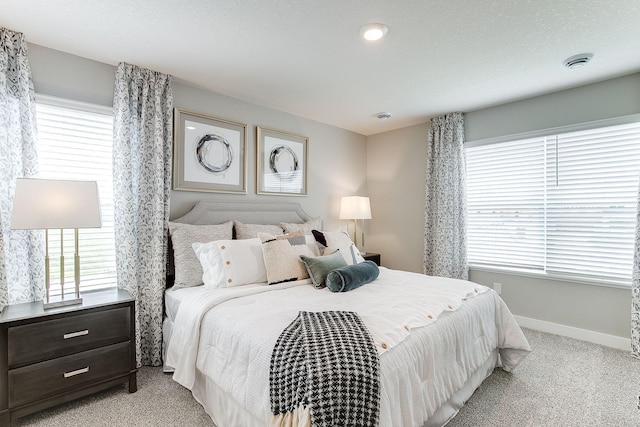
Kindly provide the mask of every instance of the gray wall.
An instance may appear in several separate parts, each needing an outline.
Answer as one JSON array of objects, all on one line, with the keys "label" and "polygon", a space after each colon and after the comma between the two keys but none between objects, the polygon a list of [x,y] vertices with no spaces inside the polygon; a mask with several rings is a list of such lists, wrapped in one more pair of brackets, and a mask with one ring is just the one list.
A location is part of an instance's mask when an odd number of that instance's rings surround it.
[{"label": "gray wall", "polygon": [[[369,193],[372,197],[373,218],[368,227],[369,250],[382,253],[382,262],[386,267],[422,272],[422,267],[426,144],[428,123],[372,136],[367,138],[367,170]],[[466,141],[489,138],[640,113],[640,73],[529,99],[466,113],[465,118]],[[549,280],[532,277],[473,270],[469,273],[471,280],[490,286],[497,282],[502,284],[502,296],[514,314],[526,317],[628,338],[630,334],[630,290],[624,289]]]},{"label": "gray wall", "polygon": [[465,141],[471,141],[557,127],[640,113],[640,73],[626,76],[576,88],[471,112],[465,114]]},{"label": "gray wall", "polygon": [[[342,195],[370,195],[373,219],[367,222],[367,250],[381,252],[383,265],[392,268],[421,272],[422,268],[426,143],[427,123],[367,137],[275,110],[223,96],[174,79],[173,88],[175,106],[248,124],[248,194],[238,195],[173,191],[171,205],[171,218],[184,214],[197,200],[282,200],[299,202],[309,214],[322,217],[329,227],[345,227],[345,222],[338,220],[339,200]],[[467,140],[475,140],[631,114],[640,113],[640,73],[599,83],[464,114]],[[504,299],[515,314],[523,316],[629,338],[630,290],[603,287],[481,271],[471,271],[471,279],[484,284],[502,283]],[[114,66],[97,62],[35,45],[29,45],[29,53],[36,92],[48,95],[112,106]],[[255,126],[265,126],[309,137],[308,197],[256,196],[255,151]]]},{"label": "gray wall", "polygon": [[[260,200],[298,202],[310,215],[322,217],[328,226],[345,229],[346,222],[338,220],[340,196],[366,193],[366,138],[362,135],[282,112],[224,96],[199,88],[174,78],[172,85],[174,100],[174,107],[190,110],[247,124],[248,159],[247,194],[233,194],[173,191],[171,197],[171,219],[184,214],[199,200],[214,201],[218,200],[235,201]],[[43,94],[108,106],[112,106],[115,66],[94,61],[36,45],[29,44],[29,55],[36,92]],[[255,126],[263,126],[309,137],[308,196],[273,196],[256,194],[256,149]]]},{"label": "gray wall", "polygon": [[372,212],[372,220],[368,221],[367,250],[380,253],[382,265],[390,268],[418,272],[422,272],[423,235],[425,198],[425,166],[427,151],[426,146],[428,123],[408,127],[367,137],[367,179]]}]

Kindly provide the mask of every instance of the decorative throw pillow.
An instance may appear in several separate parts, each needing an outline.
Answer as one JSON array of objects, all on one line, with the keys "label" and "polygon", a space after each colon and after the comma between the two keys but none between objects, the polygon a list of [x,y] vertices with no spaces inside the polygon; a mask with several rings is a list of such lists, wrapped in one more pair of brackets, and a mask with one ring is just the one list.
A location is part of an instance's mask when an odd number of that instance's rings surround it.
[{"label": "decorative throw pillow", "polygon": [[347,265],[339,250],[335,250],[337,251],[328,255],[313,257],[302,255],[300,257],[304,264],[313,283],[316,288],[325,288],[325,281],[328,273],[333,270]]},{"label": "decorative throw pillow", "polygon": [[379,276],[379,267],[373,262],[368,260],[361,263],[347,266],[335,269],[329,272],[326,278],[326,287],[335,292],[344,292],[355,289],[367,283],[374,281]]},{"label": "decorative throw pillow", "polygon": [[281,222],[280,226],[284,231],[286,233],[291,233],[299,231],[303,231],[307,235],[311,235],[314,229],[318,230],[322,229],[322,221],[320,217],[318,217],[301,224],[299,223],[289,223]]},{"label": "decorative throw pillow", "polygon": [[230,221],[222,224],[212,225],[197,225],[169,222],[169,230],[172,242],[174,254],[175,281],[174,286],[178,288],[195,286],[203,284],[202,276],[203,272],[199,261],[191,245],[196,242],[203,243],[218,240],[232,238],[232,232],[233,222]]},{"label": "decorative throw pillow", "polygon": [[314,251],[315,241],[312,236],[305,236],[302,231],[283,235],[275,235],[264,233],[257,233],[262,243],[262,249],[267,275],[267,281],[269,285],[285,282],[305,279],[309,277],[306,269],[300,258],[301,255],[310,256],[316,256],[318,250]]},{"label": "decorative throw pillow", "polygon": [[240,240],[219,240],[207,243],[194,243],[193,248],[202,266],[204,286],[208,288],[220,288],[238,286],[254,283],[263,283],[267,282],[266,270],[262,253],[262,245],[259,238]]},{"label": "decorative throw pillow", "polygon": [[238,221],[234,221],[235,237],[237,239],[246,239],[257,238],[258,233],[265,233],[275,235],[280,235],[284,234],[283,229],[278,225],[249,224],[245,224]]},{"label": "decorative throw pillow", "polygon": [[313,235],[318,243],[318,246],[322,255],[326,255],[334,252],[339,249],[347,265],[357,264],[364,261],[364,259],[357,248],[353,243],[347,234],[341,231],[331,232],[327,232],[316,230],[312,230]]}]

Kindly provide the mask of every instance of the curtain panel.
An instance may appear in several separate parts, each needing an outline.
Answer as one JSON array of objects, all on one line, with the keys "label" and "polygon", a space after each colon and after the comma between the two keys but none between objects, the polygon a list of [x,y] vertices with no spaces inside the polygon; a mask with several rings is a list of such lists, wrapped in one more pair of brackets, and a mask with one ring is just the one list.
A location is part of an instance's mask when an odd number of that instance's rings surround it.
[{"label": "curtain panel", "polygon": [[0,312],[5,305],[40,300],[44,294],[44,240],[42,231],[22,230],[11,230],[11,216],[15,191],[16,179],[20,177],[34,178],[38,175],[37,137],[35,95],[28,56],[27,43],[23,34],[0,27],[0,269]]},{"label": "curtain panel", "polygon": [[467,229],[466,206],[465,163],[463,147],[464,139],[464,121],[462,113],[457,112],[431,119],[428,136],[426,179],[424,246],[423,268],[425,274],[468,280],[467,250],[466,235]]},{"label": "curtain panel", "polygon": [[116,258],[118,287],[127,290],[136,300],[136,337],[138,365],[161,366],[163,296],[166,278],[166,262],[172,158],[172,117],[173,101],[170,76],[121,62],[116,69],[114,99],[114,142],[113,157]]},{"label": "curtain panel", "polygon": [[635,240],[634,255],[632,277],[632,281],[631,326],[631,345],[632,355],[637,358],[640,358],[640,186],[639,188],[635,234]]}]

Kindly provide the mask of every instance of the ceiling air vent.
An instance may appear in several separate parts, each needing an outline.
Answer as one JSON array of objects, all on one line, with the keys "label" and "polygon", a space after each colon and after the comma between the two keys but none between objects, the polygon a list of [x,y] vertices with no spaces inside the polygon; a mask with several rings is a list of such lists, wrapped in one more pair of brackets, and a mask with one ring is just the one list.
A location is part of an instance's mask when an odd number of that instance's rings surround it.
[{"label": "ceiling air vent", "polygon": [[588,53],[581,54],[575,55],[566,59],[563,63],[567,68],[574,69],[582,67],[592,59],[593,55]]}]

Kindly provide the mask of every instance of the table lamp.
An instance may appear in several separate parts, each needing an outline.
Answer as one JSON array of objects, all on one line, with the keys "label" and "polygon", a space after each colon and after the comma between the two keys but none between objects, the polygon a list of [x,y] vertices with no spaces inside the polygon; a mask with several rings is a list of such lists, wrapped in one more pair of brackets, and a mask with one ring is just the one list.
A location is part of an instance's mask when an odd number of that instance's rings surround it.
[{"label": "table lamp", "polygon": [[[83,303],[80,294],[80,259],[78,247],[78,228],[101,228],[101,218],[97,184],[95,181],[82,181],[18,178],[16,184],[12,215],[11,229],[23,229],[27,230],[40,229],[45,229],[45,281],[46,295],[43,303],[44,309]],[[49,229],[60,229],[60,270],[61,296],[60,300],[52,301],[50,293],[49,243]],[[74,261],[75,291],[72,297],[67,298],[64,288],[64,242],[63,229],[74,228],[75,252]]]},{"label": "table lamp", "polygon": [[[372,218],[371,213],[369,197],[355,196],[345,196],[347,197],[342,197],[339,218],[342,219],[354,219],[354,245],[358,248],[357,235],[357,220],[359,219],[363,220]],[[362,247],[364,248],[365,241],[364,238],[364,220],[361,232]]]}]

